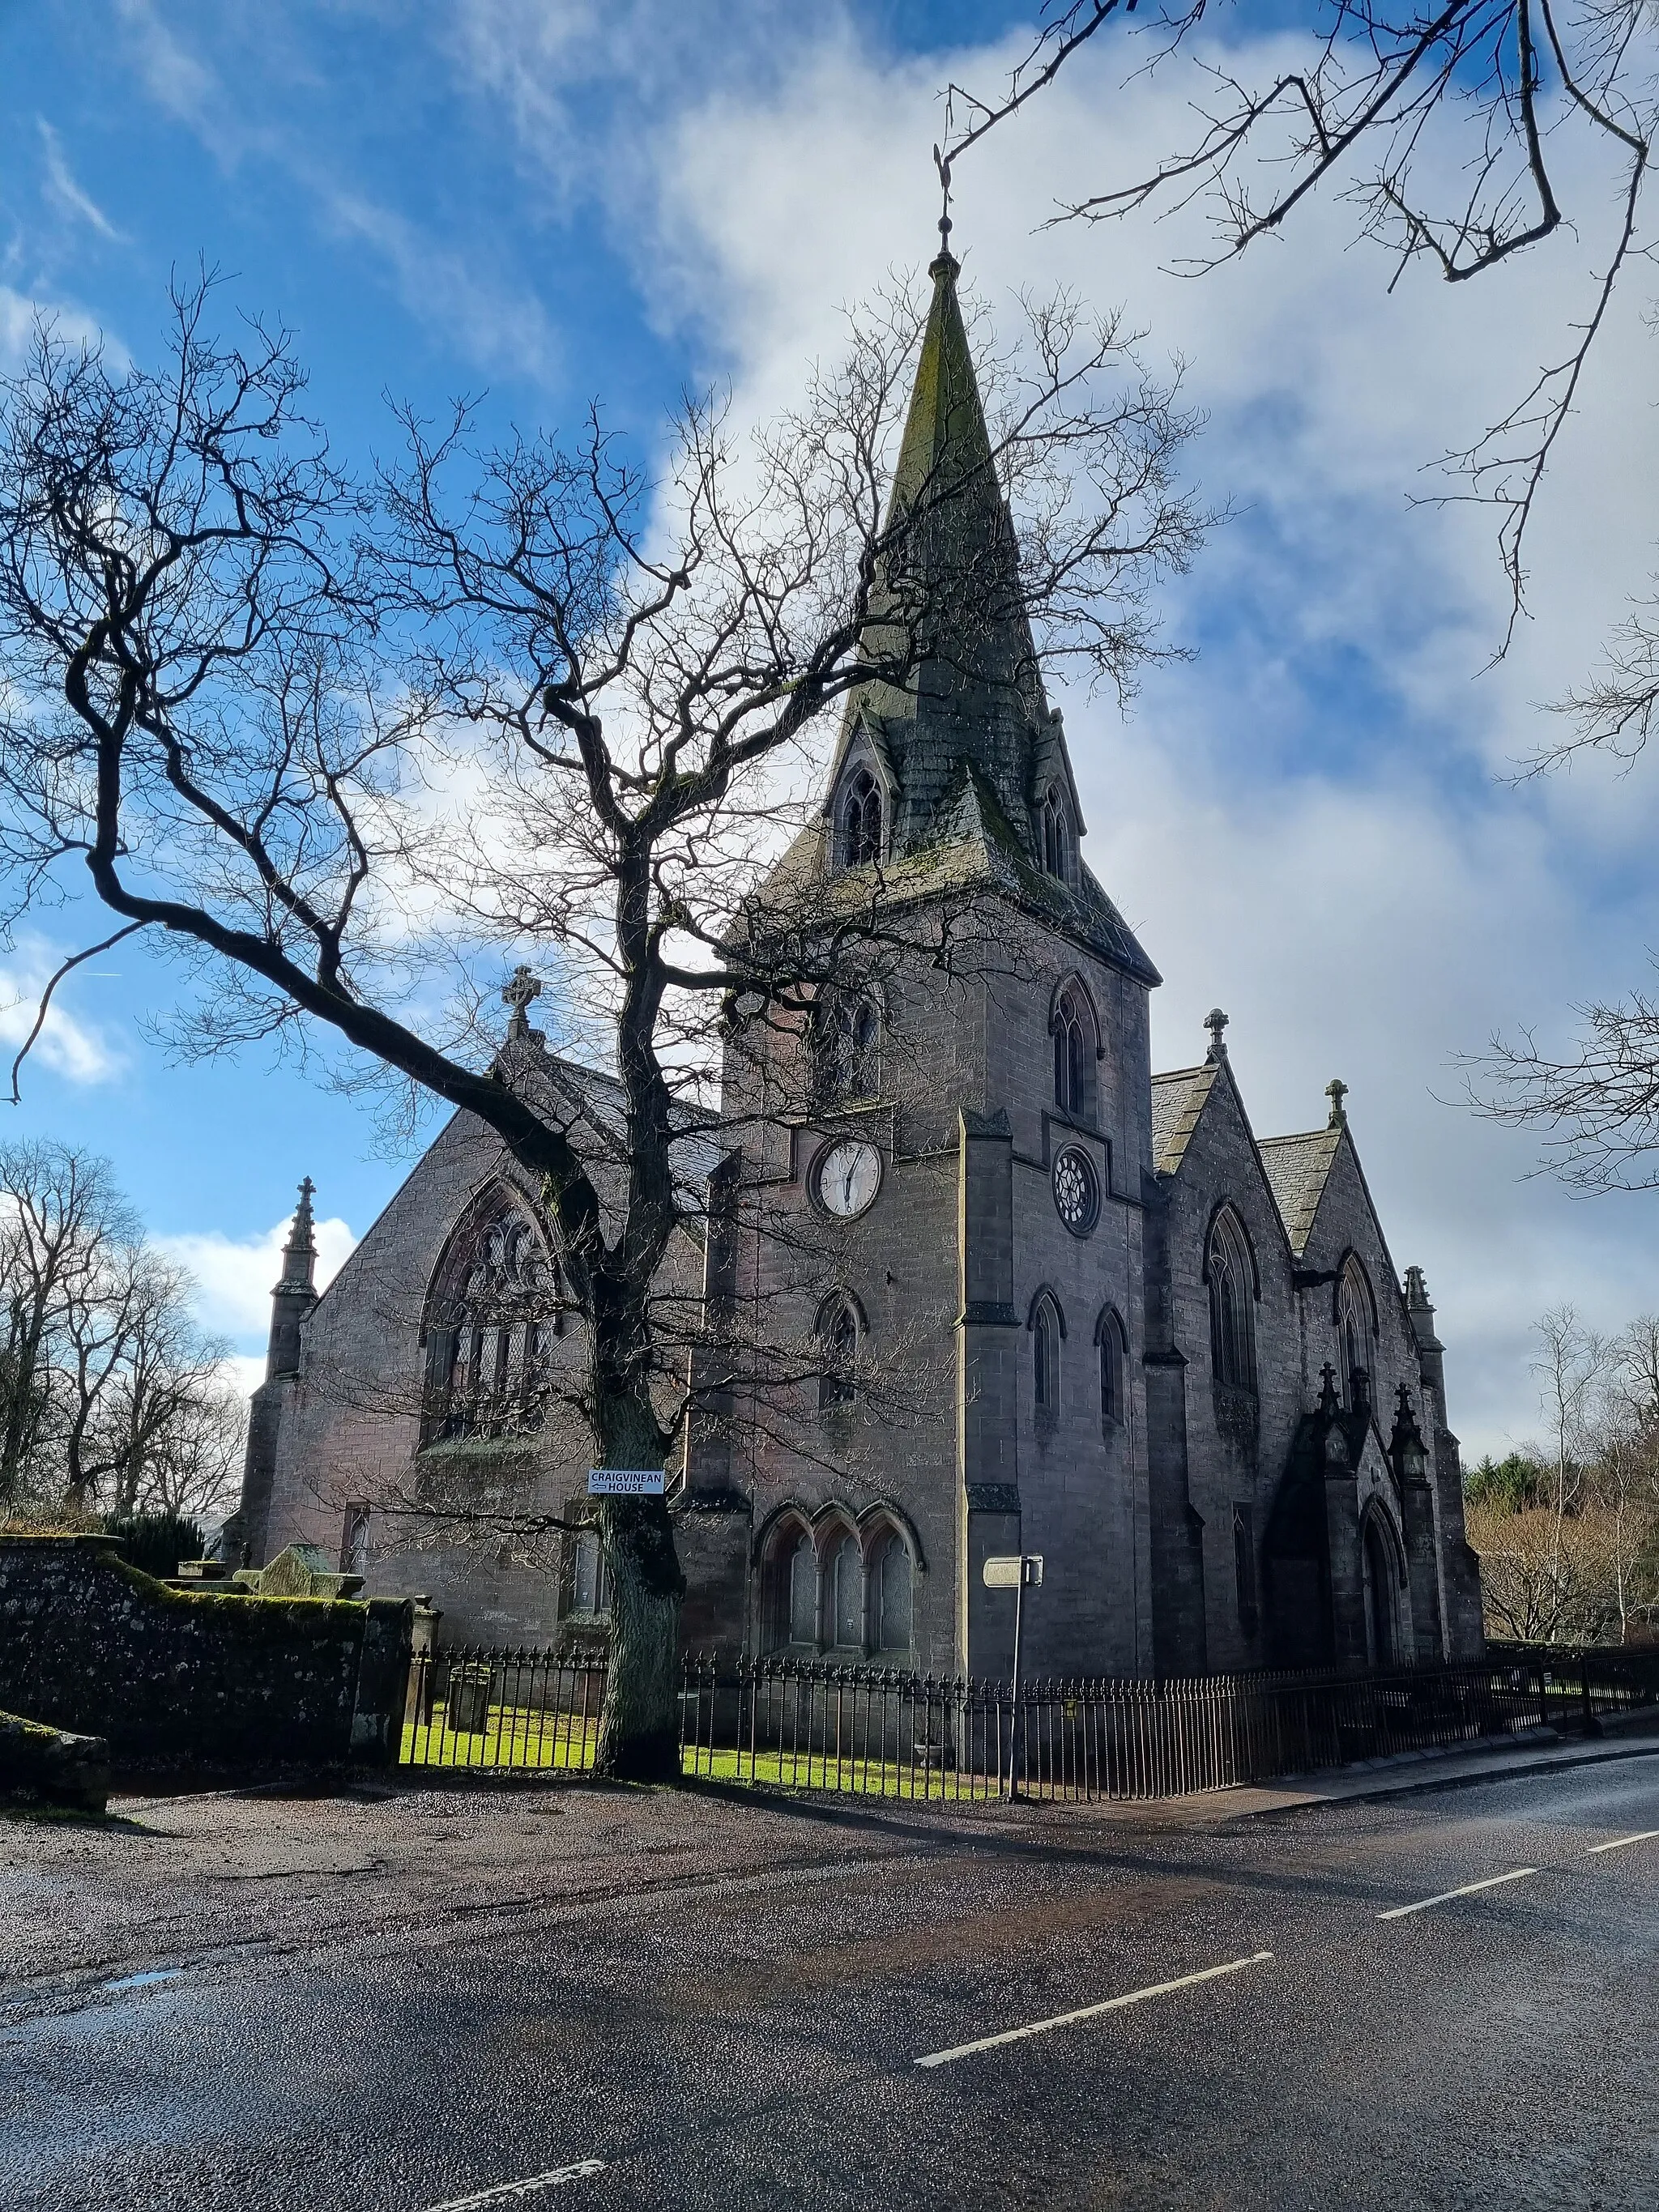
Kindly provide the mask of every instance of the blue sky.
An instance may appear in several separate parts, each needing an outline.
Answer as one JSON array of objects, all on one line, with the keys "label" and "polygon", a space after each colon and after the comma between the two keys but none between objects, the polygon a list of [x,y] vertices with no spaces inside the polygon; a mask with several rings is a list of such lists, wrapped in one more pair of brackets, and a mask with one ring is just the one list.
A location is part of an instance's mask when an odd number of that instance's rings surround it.
[{"label": "blue sky", "polygon": [[[1483,520],[1408,506],[1419,469],[1501,392],[1492,363],[1543,358],[1595,256],[1592,234],[1474,301],[1387,278],[1330,206],[1243,268],[1195,285],[1169,278],[1179,229],[1039,230],[1054,197],[1112,146],[1158,149],[1178,124],[1180,92],[1123,87],[1122,46],[1098,55],[959,179],[957,242],[994,313],[1015,285],[1066,280],[1103,305],[1124,301],[1157,357],[1179,350],[1210,423],[1195,462],[1207,491],[1240,511],[1164,611],[1197,661],[1150,679],[1127,723],[1103,702],[1066,702],[1091,831],[1086,852],[1165,971],[1154,1030],[1162,1064],[1197,1056],[1201,1013],[1219,998],[1233,1015],[1234,1060],[1262,1134],[1319,1121],[1325,1081],[1340,1073],[1397,1261],[1427,1267],[1449,1347],[1455,1419],[1477,1450],[1534,1425],[1526,1328],[1543,1306],[1570,1297],[1607,1327],[1654,1305],[1652,1198],[1576,1205],[1527,1176],[1532,1148],[1455,1107],[1452,1055],[1523,1021],[1559,1036],[1573,1001],[1640,982],[1656,942],[1650,784],[1591,772],[1542,790],[1508,785],[1505,765],[1537,741],[1537,704],[1582,673],[1601,629],[1651,560],[1641,483],[1654,481],[1650,351],[1634,295],[1614,325],[1534,548],[1539,615],[1504,668],[1483,676],[1502,608]],[[994,83],[1028,11],[1000,6],[544,0],[267,0],[256,9],[163,0],[0,0],[0,353],[40,306],[143,357],[156,346],[169,270],[206,260],[232,278],[231,299],[290,325],[337,444],[356,459],[387,443],[386,392],[428,409],[483,391],[495,418],[558,426],[594,396],[647,445],[682,385],[729,378],[740,413],[784,404],[845,302],[930,252],[938,90],[951,76]],[[276,1229],[301,1172],[315,1176],[336,1258],[390,1194],[402,1166],[378,1152],[369,1109],[263,1056],[177,1068],[152,1034],[178,983],[166,962],[122,949],[76,982],[12,1124],[104,1150],[152,1226],[198,1266],[212,1318],[253,1353]],[[47,914],[3,962],[17,994],[67,939],[71,918]],[[1228,35],[1260,48],[1294,10],[1250,9]]]}]

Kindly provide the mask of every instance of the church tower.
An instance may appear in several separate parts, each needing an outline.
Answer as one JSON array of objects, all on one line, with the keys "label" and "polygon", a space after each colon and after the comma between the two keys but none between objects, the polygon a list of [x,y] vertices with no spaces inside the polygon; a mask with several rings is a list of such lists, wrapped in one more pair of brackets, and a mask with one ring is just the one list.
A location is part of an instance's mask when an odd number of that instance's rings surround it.
[{"label": "church tower", "polygon": [[946,250],[932,264],[933,295],[892,487],[887,527],[903,538],[903,586],[877,598],[872,632],[908,624],[916,662],[907,683],[870,682],[849,698],[817,822],[784,859],[774,884],[817,885],[827,902],[876,899],[894,929],[865,987],[854,975],[816,1005],[805,1036],[737,1043],[727,1053],[721,1113],[738,1145],[709,1295],[800,1350],[807,1378],[782,1405],[731,1404],[723,1443],[693,1437],[687,1489],[746,1492],[753,1518],[750,1649],[1002,1676],[1012,1662],[1013,1598],[982,1583],[985,1558],[1022,1550],[1045,1553],[1044,1593],[1025,1612],[1028,1662],[1040,1671],[1095,1674],[1146,1671],[1152,1662],[1141,1322],[1143,1184],[1152,1168],[1147,997],[1158,975],[1079,854],[1082,816],[1060,715],[1047,703],[957,292],[958,264]]}]

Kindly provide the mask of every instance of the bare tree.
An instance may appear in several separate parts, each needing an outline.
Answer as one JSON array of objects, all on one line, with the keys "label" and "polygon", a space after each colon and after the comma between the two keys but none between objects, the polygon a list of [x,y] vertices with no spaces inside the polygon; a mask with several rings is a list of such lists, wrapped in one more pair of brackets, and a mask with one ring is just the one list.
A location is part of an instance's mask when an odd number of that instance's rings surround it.
[{"label": "bare tree", "polygon": [[1539,1349],[1531,1366],[1540,1382],[1540,1400],[1553,1449],[1555,1476],[1553,1558],[1558,1578],[1561,1573],[1564,1522],[1582,1487],[1583,1466],[1596,1408],[1596,1395],[1607,1380],[1612,1357],[1606,1340],[1585,1328],[1574,1306],[1565,1303],[1546,1312],[1534,1328]]},{"label": "bare tree", "polygon": [[[337,1037],[374,1069],[477,1115],[543,1194],[583,1343],[582,1414],[601,1466],[662,1466],[684,1413],[684,1388],[665,1397],[653,1328],[653,1288],[701,1200],[676,1167],[724,1023],[798,1018],[853,947],[879,940],[902,901],[882,886],[791,922],[760,900],[816,730],[859,684],[908,684],[928,656],[973,655],[987,625],[1029,613],[1038,647],[1124,687],[1156,644],[1144,610],[1149,584],[1192,556],[1203,521],[1174,476],[1190,423],[1139,365],[1128,333],[1064,300],[1034,308],[995,377],[995,422],[887,502],[884,484],[922,320],[904,299],[852,319],[844,361],[816,375],[794,416],[744,438],[717,400],[689,401],[671,425],[662,471],[653,478],[594,415],[570,444],[531,436],[486,446],[465,410],[438,433],[405,414],[406,460],[368,489],[351,484],[301,408],[302,380],[284,335],[255,327],[240,348],[211,338],[204,288],[179,292],[172,358],[155,374],[41,330],[24,374],[0,387],[0,835],[15,916],[78,871],[125,927],[161,931],[197,965],[179,1033],[201,1050],[256,1037]],[[656,1776],[677,1771],[675,1641],[681,1578],[663,1503],[612,1500],[601,1515],[614,1607],[600,1771]],[[515,1089],[475,1029],[480,960],[532,937],[557,953],[566,1038],[601,1032],[621,1085],[614,1152],[598,1168],[568,1118]],[[991,492],[1005,520],[989,538],[963,524]],[[434,1005],[434,972],[447,953],[460,988]]]},{"label": "bare tree", "polygon": [[[1192,134],[1148,172],[1098,178],[1054,218],[1093,222],[1203,201],[1213,218],[1211,251],[1181,264],[1187,274],[1212,269],[1285,230],[1306,201],[1331,191],[1353,207],[1358,234],[1380,245],[1394,264],[1392,283],[1417,261],[1450,283],[1469,283],[1555,235],[1595,230],[1607,159],[1619,176],[1612,228],[1584,314],[1502,418],[1450,459],[1471,495],[1493,503],[1514,620],[1525,604],[1524,540],[1532,512],[1620,277],[1643,251],[1638,222],[1659,115],[1654,15],[1643,0],[1452,0],[1419,11],[1377,0],[1310,0],[1301,14],[1306,54],[1287,66],[1281,42],[1259,77],[1236,76],[1222,49],[1199,50],[1200,32],[1229,12],[1212,0],[1173,0],[1137,24],[1136,77],[1183,67],[1192,84]],[[1078,53],[1137,12],[1116,0],[1053,0],[1028,51],[996,91],[949,88],[945,163],[955,162],[1036,100]]]},{"label": "bare tree", "polygon": [[[1149,170],[1085,179],[1054,220],[1092,222],[1202,204],[1212,216],[1212,246],[1181,266],[1195,275],[1289,232],[1299,210],[1318,193],[1335,193],[1353,209],[1358,233],[1385,249],[1395,283],[1415,263],[1455,285],[1475,281],[1555,238],[1595,240],[1600,266],[1555,357],[1540,364],[1498,421],[1444,457],[1458,483],[1446,496],[1491,504],[1511,606],[1503,652],[1526,603],[1528,529],[1621,280],[1653,252],[1641,224],[1659,114],[1659,18],[1644,0],[1455,0],[1416,10],[1376,0],[1311,0],[1283,27],[1304,33],[1304,54],[1289,64],[1278,40],[1258,76],[1238,75],[1221,47],[1200,38],[1228,12],[1212,0],[1172,0],[1136,23],[1135,76],[1184,70],[1193,89],[1191,133]],[[1581,1039],[1563,1054],[1498,1035],[1468,1061],[1469,1103],[1489,1119],[1545,1130],[1545,1160],[1581,1188],[1650,1188],[1659,1172],[1659,1018],[1650,994],[1575,1008]],[[1612,629],[1602,669],[1555,704],[1564,735],[1538,748],[1528,772],[1547,771],[1589,750],[1630,763],[1645,746],[1659,708],[1659,609],[1649,599]],[[1006,130],[1080,52],[1129,29],[1136,9],[1115,0],[1052,0],[1027,51],[1001,87],[949,88],[944,176],[993,132]]]}]

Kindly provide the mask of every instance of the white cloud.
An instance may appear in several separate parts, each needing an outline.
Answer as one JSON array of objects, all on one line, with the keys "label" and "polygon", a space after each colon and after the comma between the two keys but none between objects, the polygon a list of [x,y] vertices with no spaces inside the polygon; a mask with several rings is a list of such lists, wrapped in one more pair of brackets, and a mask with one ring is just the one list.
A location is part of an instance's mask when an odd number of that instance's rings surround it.
[{"label": "white cloud", "polygon": [[[246,1346],[264,1341],[270,1323],[270,1291],[282,1273],[283,1248],[291,1225],[286,1218],[259,1237],[234,1240],[216,1231],[155,1237],[152,1242],[191,1271],[199,1286],[198,1316],[206,1328]],[[356,1240],[346,1222],[337,1217],[318,1220],[314,1227],[318,1250],[316,1279],[319,1289],[325,1288],[354,1248]],[[255,1382],[263,1376],[263,1363],[256,1360]]]},{"label": "white cloud", "polygon": [[[65,1001],[72,982],[55,996],[30,1055],[76,1084],[94,1085],[112,1079],[125,1066],[125,1056],[118,1045],[96,1024],[77,1017]],[[0,964],[0,1047],[21,1048],[35,1023],[41,994],[59,963],[62,953],[35,937],[23,935],[15,940],[11,960]]]},{"label": "white cloud", "polygon": [[[1203,646],[1197,666],[1152,676],[1127,729],[1101,705],[1066,701],[1097,868],[1169,980],[1153,1000],[1158,1064],[1196,1057],[1203,1012],[1219,999],[1234,1018],[1234,1060],[1262,1134],[1322,1122],[1325,1081],[1340,1073],[1397,1263],[1423,1263],[1440,1304],[1456,1424],[1475,1453],[1536,1425],[1527,1329],[1541,1308],[1566,1296],[1611,1325],[1656,1302],[1647,1260],[1653,1199],[1573,1204],[1551,1182],[1526,1180],[1536,1148],[1460,1106],[1455,1057],[1526,1021],[1562,1033],[1572,1004],[1641,981],[1659,910],[1647,867],[1659,785],[1589,771],[1517,793],[1496,779],[1544,735],[1534,704],[1576,678],[1647,563],[1659,430],[1650,410],[1606,404],[1651,382],[1635,292],[1607,331],[1583,416],[1571,427],[1532,544],[1534,619],[1503,668],[1480,677],[1504,611],[1486,513],[1413,507],[1424,462],[1496,419],[1581,308],[1597,241],[1569,244],[1474,291],[1409,282],[1390,298],[1380,259],[1348,246],[1346,209],[1328,204],[1237,268],[1194,283],[1163,273],[1188,243],[1178,226],[1042,229],[1056,198],[1097,173],[1104,144],[1127,174],[1175,143],[1187,120],[1175,84],[1113,97],[1107,72],[1079,70],[958,175],[956,238],[971,277],[1000,312],[1012,289],[1066,283],[1149,327],[1152,358],[1181,353],[1211,425],[1194,457],[1207,490],[1244,510],[1167,602],[1172,624]],[[838,306],[932,251],[936,194],[927,157],[944,78],[993,82],[1004,55],[937,57],[884,67],[840,34],[798,56],[777,92],[705,98],[661,134],[658,222],[641,248],[652,302],[734,378],[739,415],[768,415],[798,393],[803,362],[838,343]]]},{"label": "white cloud", "polygon": [[122,235],[74,177],[64,155],[56,132],[44,118],[37,118],[44,148],[47,198],[64,214],[83,221],[105,239],[116,242]]}]

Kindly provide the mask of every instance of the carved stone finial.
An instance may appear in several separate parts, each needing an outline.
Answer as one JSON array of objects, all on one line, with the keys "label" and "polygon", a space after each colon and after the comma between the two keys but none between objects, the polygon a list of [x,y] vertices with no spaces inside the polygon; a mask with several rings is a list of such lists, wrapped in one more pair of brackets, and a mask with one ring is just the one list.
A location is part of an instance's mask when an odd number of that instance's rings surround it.
[{"label": "carved stone finial", "polygon": [[1432,1310],[1423,1268],[1413,1264],[1405,1270],[1405,1297],[1407,1306],[1414,1309]]},{"label": "carved stone finial", "polygon": [[512,1010],[507,1033],[508,1039],[521,1039],[531,1035],[527,1008],[542,994],[542,983],[526,965],[520,963],[501,991],[501,999]]},{"label": "carved stone finial", "polygon": [[1209,1033],[1211,1041],[1206,1058],[1213,1061],[1226,1060],[1227,1051],[1224,1033],[1229,1023],[1229,1016],[1218,1007],[1213,1008],[1205,1018],[1205,1025]]},{"label": "carved stone finial", "polygon": [[1323,1415],[1330,1418],[1340,1410],[1340,1402],[1337,1389],[1336,1371],[1332,1364],[1327,1361],[1322,1370],[1322,1389],[1318,1411]]},{"label": "carved stone finial", "polygon": [[312,1200],[317,1187],[307,1175],[298,1186],[299,1200],[292,1221],[285,1250],[289,1253],[308,1253],[315,1250]]},{"label": "carved stone finial", "polygon": [[1328,1126],[1334,1130],[1346,1126],[1346,1119],[1343,1102],[1350,1088],[1340,1079],[1334,1079],[1326,1087],[1325,1094],[1331,1101]]}]

